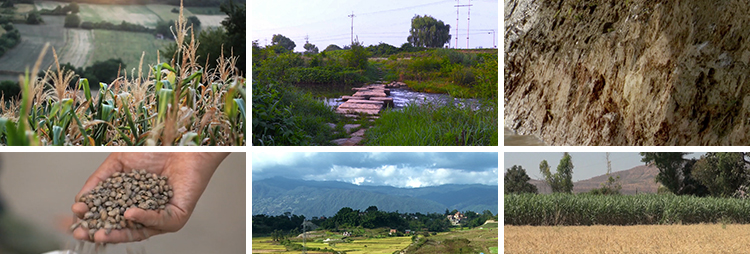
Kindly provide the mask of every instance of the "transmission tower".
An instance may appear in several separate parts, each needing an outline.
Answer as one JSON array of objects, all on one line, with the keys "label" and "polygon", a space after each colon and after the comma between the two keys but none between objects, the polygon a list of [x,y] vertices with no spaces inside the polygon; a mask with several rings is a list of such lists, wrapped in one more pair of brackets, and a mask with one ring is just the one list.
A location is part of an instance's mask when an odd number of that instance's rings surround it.
[{"label": "transmission tower", "polygon": [[352,14],[347,16],[351,18],[351,44],[352,46],[354,41],[353,38],[354,38],[353,35],[353,18],[356,17],[353,13],[353,12],[352,10]]}]

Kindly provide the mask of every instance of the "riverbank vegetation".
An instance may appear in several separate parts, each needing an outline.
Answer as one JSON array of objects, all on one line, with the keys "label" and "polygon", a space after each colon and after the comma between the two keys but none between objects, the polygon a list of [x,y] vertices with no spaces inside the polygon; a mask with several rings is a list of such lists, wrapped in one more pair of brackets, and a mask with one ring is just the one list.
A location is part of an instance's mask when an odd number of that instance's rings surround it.
[{"label": "riverbank vegetation", "polygon": [[343,132],[329,127],[327,123],[334,123],[338,126],[355,121],[331,113],[335,110],[315,98],[331,98],[351,94],[351,89],[368,83],[398,81],[405,82],[411,89],[423,92],[440,93],[459,98],[471,98],[477,100],[475,107],[467,107],[451,104],[437,104],[423,105],[416,103],[403,110],[386,111],[372,125],[376,127],[366,132],[366,145],[497,145],[497,86],[497,49],[473,50],[431,49],[410,46],[407,42],[399,48],[383,43],[366,47],[357,42],[343,48],[336,45],[329,45],[320,53],[317,46],[307,43],[303,53],[293,53],[296,43],[281,35],[275,35],[271,45],[263,47],[257,41],[253,41],[253,145],[329,145],[328,140]]}]

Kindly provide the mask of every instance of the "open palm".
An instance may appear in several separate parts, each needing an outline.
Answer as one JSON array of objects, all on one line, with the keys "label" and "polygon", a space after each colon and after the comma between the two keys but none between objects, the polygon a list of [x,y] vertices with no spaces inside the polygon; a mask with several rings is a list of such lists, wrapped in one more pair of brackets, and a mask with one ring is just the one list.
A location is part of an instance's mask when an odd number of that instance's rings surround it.
[{"label": "open palm", "polygon": [[172,186],[174,195],[162,211],[146,210],[135,207],[128,208],[124,214],[124,218],[145,225],[140,229],[127,229],[113,230],[107,235],[103,229],[96,232],[93,239],[90,238],[87,230],[82,228],[75,229],[73,234],[76,239],[107,243],[114,243],[138,241],[143,240],[155,235],[176,231],[182,228],[187,222],[193,211],[198,200],[205,189],[214,171],[225,155],[221,156],[217,163],[211,164],[207,170],[206,162],[214,162],[216,156],[203,153],[113,153],[102,164],[86,181],[82,189],[76,196],[76,203],[72,205],[72,210],[78,218],[82,219],[88,208],[86,204],[78,201],[80,196],[84,195],[96,187],[99,182],[103,181],[116,172],[126,173],[135,170],[143,170],[168,177],[168,183]]}]

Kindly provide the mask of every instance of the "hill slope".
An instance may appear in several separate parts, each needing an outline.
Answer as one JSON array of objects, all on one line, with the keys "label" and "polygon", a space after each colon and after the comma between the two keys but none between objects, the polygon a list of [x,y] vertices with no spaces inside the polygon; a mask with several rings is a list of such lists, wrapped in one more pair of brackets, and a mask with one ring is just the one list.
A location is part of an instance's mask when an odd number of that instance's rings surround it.
[{"label": "hill slope", "polygon": [[[654,181],[655,177],[658,173],[658,169],[653,166],[638,166],[631,169],[614,172],[612,173],[613,177],[621,176],[619,181],[622,185],[621,193],[624,194],[630,195],[638,193],[656,193],[659,185]],[[574,182],[573,192],[578,193],[587,192],[593,189],[601,187],[602,183],[606,182],[608,178],[605,174],[588,179]],[[529,182],[536,186],[540,193],[551,193],[551,189],[542,180],[530,180]]]},{"label": "hill slope", "polygon": [[447,185],[417,188],[398,188],[386,186],[361,186],[347,183],[330,181],[309,181],[295,180],[279,177],[253,181],[252,188],[252,202],[253,214],[262,214],[277,215],[286,212],[308,216],[333,216],[341,207],[349,207],[362,210],[373,205],[384,211],[414,212],[429,213],[434,212],[443,213],[445,209],[465,211],[470,210],[480,213],[485,210],[489,210],[494,213],[498,213],[498,187],[482,185]]}]

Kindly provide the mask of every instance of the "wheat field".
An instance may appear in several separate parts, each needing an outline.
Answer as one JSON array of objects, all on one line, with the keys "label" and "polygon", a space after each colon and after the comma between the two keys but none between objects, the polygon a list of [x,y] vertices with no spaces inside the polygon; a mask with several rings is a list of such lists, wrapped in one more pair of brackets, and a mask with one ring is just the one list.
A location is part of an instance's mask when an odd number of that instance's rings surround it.
[{"label": "wheat field", "polygon": [[728,224],[696,224],[692,225],[649,225],[627,226],[504,226],[504,253],[510,254],[527,253],[750,253],[750,248],[747,244],[747,239],[750,239],[750,225]]}]

